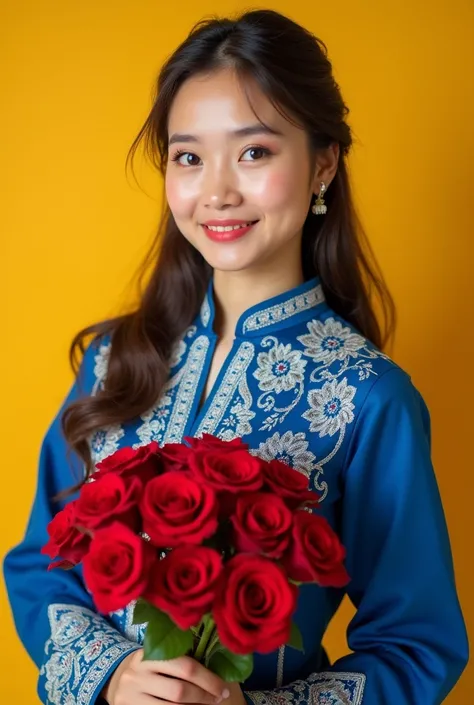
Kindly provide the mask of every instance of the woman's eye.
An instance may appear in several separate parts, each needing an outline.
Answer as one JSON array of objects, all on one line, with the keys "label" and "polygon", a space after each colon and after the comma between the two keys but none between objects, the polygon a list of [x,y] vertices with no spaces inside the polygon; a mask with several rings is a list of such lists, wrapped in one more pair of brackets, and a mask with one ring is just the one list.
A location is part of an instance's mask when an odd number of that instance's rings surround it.
[{"label": "woman's eye", "polygon": [[[172,157],[172,161],[177,163],[181,166],[187,167],[194,166],[199,166],[201,162],[200,158],[192,152],[177,151]],[[241,159],[243,161],[256,161],[270,154],[268,149],[261,147],[251,147],[245,151]]]},{"label": "woman's eye", "polygon": [[[245,161],[249,160],[250,161],[255,161],[261,159],[261,158],[270,154],[269,150],[262,147],[252,147],[244,152],[242,159]],[[244,159],[243,156],[249,154],[249,159]]]},{"label": "woman's eye", "polygon": [[188,152],[178,152],[173,156],[172,160],[183,166],[195,166],[199,165],[200,160],[198,156],[192,153]]}]

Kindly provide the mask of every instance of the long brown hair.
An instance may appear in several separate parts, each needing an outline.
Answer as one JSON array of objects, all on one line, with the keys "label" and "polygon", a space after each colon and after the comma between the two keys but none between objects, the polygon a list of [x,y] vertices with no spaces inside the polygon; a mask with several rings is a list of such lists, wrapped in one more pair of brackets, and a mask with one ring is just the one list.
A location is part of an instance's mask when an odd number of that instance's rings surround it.
[{"label": "long brown hair", "polygon": [[[329,212],[323,217],[315,217],[310,210],[303,228],[302,257],[305,279],[318,275],[329,306],[382,350],[394,331],[395,308],[353,206],[346,161],[352,142],[351,131],[346,121],[348,111],[333,75],[325,43],[285,16],[270,10],[246,12],[236,19],[207,19],[199,22],[164,65],[159,75],[153,107],[130,150],[128,159],[131,164],[140,146],[164,177],[168,156],[168,117],[173,100],[179,88],[189,77],[231,66],[243,82],[250,75],[271,101],[287,118],[295,121],[306,130],[315,151],[338,142],[340,151],[337,173],[325,197]],[[62,418],[63,431],[68,444],[84,461],[88,476],[93,469],[88,438],[98,429],[132,420],[156,404],[169,374],[169,360],[174,345],[196,316],[203,299],[212,271],[199,252],[191,246],[178,229],[166,204],[154,243],[139,270],[139,304],[132,312],[87,327],[78,332],[71,343],[70,362],[77,375],[79,352],[83,354],[88,336],[110,335],[112,343],[104,388],[95,396],[87,396],[70,404]],[[383,327],[378,321],[374,306],[379,306]]]}]

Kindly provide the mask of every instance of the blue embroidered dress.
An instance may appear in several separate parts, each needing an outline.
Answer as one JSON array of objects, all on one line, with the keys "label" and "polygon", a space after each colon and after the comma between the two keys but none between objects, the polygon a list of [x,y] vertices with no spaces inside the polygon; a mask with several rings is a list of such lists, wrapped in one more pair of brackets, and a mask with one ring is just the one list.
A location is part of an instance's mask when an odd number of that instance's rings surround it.
[{"label": "blue embroidered dress", "polygon": [[[152,441],[179,442],[187,435],[214,434],[224,439],[243,437],[254,453],[266,459],[281,458],[307,476],[320,497],[319,509],[337,530],[347,550],[347,569],[352,579],[346,592],[358,610],[348,629],[348,643],[352,653],[330,665],[320,641],[345,591],[302,585],[295,619],[304,637],[305,654],[288,647],[267,655],[256,655],[253,675],[242,685],[247,702],[262,705],[385,705],[434,705],[442,702],[461,674],[467,660],[467,637],[455,587],[449,540],[430,455],[430,419],[426,405],[407,374],[327,307],[318,278],[313,280],[247,310],[238,321],[233,346],[203,407],[199,407],[217,338],[213,330],[214,311],[212,281],[197,318],[175,348],[168,384],[154,407],[132,422],[102,430],[89,439],[96,463],[124,445],[138,446]],[[38,692],[43,703],[60,705],[99,705],[101,689],[120,661],[143,641],[143,628],[131,624],[132,606],[104,618],[95,612],[79,569],[46,571],[48,560],[39,550],[47,540],[46,526],[57,509],[50,497],[72,484],[60,422],[63,409],[80,394],[96,394],[105,381],[110,342],[104,338],[88,347],[80,371],[81,388],[76,382],[44,438],[40,457],[38,487],[25,537],[5,558],[4,571],[18,634],[40,670]]]}]

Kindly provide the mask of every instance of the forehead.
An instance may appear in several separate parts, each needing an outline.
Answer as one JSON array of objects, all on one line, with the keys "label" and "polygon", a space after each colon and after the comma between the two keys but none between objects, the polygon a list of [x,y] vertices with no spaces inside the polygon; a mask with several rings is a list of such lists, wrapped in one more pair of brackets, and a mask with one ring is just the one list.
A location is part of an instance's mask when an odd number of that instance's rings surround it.
[{"label": "forehead", "polygon": [[187,79],[180,88],[172,104],[168,121],[168,132],[192,131],[204,138],[208,134],[231,131],[248,124],[255,124],[257,115],[259,120],[283,133],[291,131],[292,124],[285,119],[263,92],[255,81],[250,78],[242,78],[232,69],[226,68],[207,74],[200,74]]}]

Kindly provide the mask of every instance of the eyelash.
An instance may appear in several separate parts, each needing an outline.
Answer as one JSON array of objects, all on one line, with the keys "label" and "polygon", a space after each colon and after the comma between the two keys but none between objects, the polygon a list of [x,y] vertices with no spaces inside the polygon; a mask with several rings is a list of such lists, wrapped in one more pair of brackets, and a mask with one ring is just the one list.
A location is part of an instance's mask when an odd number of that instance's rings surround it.
[{"label": "eyelash", "polygon": [[[243,154],[251,150],[259,150],[263,152],[263,156],[267,156],[271,155],[271,151],[267,148],[263,147],[259,145],[253,145],[248,147],[244,150]],[[178,149],[171,158],[171,161],[178,162],[181,156],[185,154],[191,154],[194,156],[198,156],[193,153],[186,150]],[[255,160],[249,160],[252,161],[259,161],[259,159]],[[187,167],[195,165],[187,165]],[[180,164],[179,166],[185,166]]]}]

